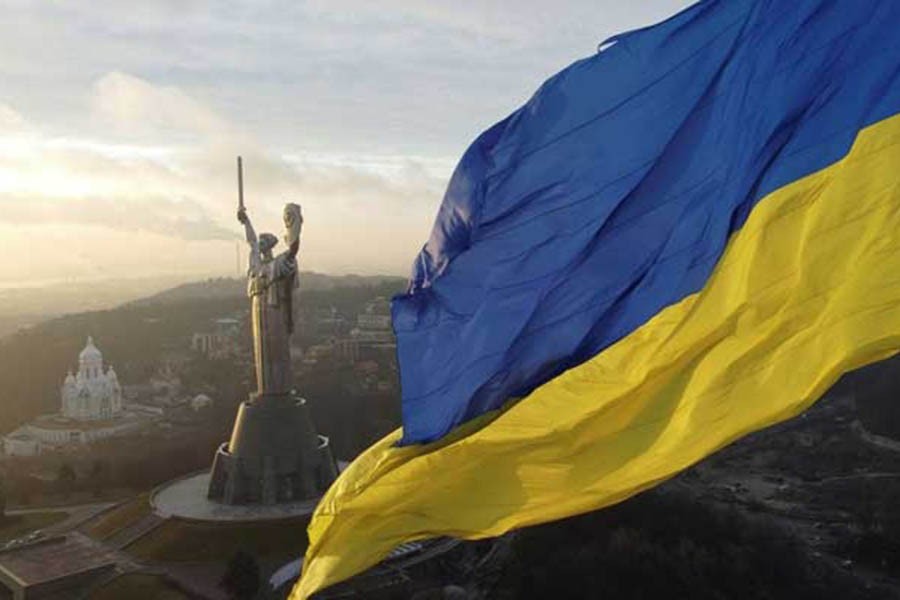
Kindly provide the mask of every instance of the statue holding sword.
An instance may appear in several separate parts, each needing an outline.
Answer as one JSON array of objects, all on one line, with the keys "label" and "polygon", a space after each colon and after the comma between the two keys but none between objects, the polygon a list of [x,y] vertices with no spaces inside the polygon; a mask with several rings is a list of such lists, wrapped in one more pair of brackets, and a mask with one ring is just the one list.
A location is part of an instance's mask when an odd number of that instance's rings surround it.
[{"label": "statue holding sword", "polygon": [[283,215],[287,249],[276,255],[273,251],[278,242],[276,236],[269,233],[256,234],[243,202],[241,157],[238,161],[239,199],[237,217],[244,227],[249,249],[248,292],[251,302],[252,335],[257,388],[246,401],[240,404],[229,440],[217,449],[209,477],[207,496],[209,500],[223,505],[260,504],[268,505],[314,498],[322,494],[337,476],[337,465],[331,452],[329,438],[317,434],[306,401],[294,389],[290,355],[290,337],[294,329],[293,298],[298,278],[297,257],[303,220],[300,205],[292,203],[285,204]]},{"label": "statue holding sword", "polygon": [[239,193],[238,220],[244,225],[246,240],[250,248],[248,276],[248,295],[251,299],[252,324],[254,355],[257,379],[257,391],[260,397],[288,395],[293,386],[290,357],[290,336],[294,330],[293,309],[293,292],[297,285],[297,257],[303,221],[301,207],[294,203],[286,203],[283,214],[285,230],[284,240],[288,247],[284,252],[274,256],[273,250],[279,241],[272,233],[256,234],[243,202],[242,170],[241,159],[238,159]]}]

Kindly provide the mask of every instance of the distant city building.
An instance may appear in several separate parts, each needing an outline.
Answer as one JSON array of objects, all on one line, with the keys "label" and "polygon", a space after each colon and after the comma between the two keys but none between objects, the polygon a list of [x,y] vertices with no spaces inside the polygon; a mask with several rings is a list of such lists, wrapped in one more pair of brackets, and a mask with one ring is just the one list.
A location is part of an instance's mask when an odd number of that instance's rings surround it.
[{"label": "distant city building", "polygon": [[18,430],[6,436],[3,438],[4,453],[9,456],[34,456],[40,454],[40,443],[38,439],[25,431]]},{"label": "distant city building", "polygon": [[352,363],[375,360],[380,362],[393,361],[396,350],[396,344],[391,325],[390,304],[386,298],[378,297],[366,304],[362,313],[357,316],[356,327],[351,330],[348,336],[334,339],[332,345],[334,355],[340,359]]},{"label": "distant city building", "polygon": [[102,354],[89,336],[85,347],[79,355],[78,374],[68,373],[61,388],[61,409],[59,413],[40,416],[3,437],[3,452],[8,456],[32,456],[40,454],[43,448],[85,443],[131,432],[159,417],[142,410],[122,406],[122,388],[113,367],[105,368]]},{"label": "distant city building", "polygon": [[[354,363],[359,360],[359,355],[360,345],[358,339],[348,338],[336,339],[332,341],[332,349],[334,356],[345,362]],[[309,364],[316,364],[314,361]]]},{"label": "distant city building", "polygon": [[319,337],[326,336],[336,336],[345,334],[347,326],[347,321],[338,312],[336,308],[332,306],[326,309],[323,308],[317,309],[312,313],[311,322],[305,317],[301,320],[304,327],[309,329],[308,333]]},{"label": "distant city building", "polygon": [[130,389],[136,398],[141,398],[143,403],[147,403],[159,406],[174,406],[186,401],[183,392],[183,387],[181,379],[181,374],[186,365],[190,362],[191,356],[190,352],[183,348],[166,350],[161,357],[156,370],[150,377],[145,385],[136,390]]},{"label": "distant city building", "polygon": [[189,350],[178,347],[170,347],[165,349],[161,356],[157,372],[157,376],[167,380],[174,380],[178,378],[184,367],[188,363],[192,357]]},{"label": "distant city building", "polygon": [[190,401],[190,406],[193,411],[197,412],[204,409],[209,408],[213,405],[213,401],[210,397],[205,394],[199,394]]},{"label": "distant city building", "polygon": [[377,297],[366,304],[362,313],[357,316],[357,326],[359,330],[366,331],[391,331],[391,322],[390,303],[385,297]]},{"label": "distant city building", "polygon": [[329,360],[334,355],[334,347],[330,344],[320,344],[316,345],[310,346],[302,356],[302,362],[306,365],[315,365],[320,362]]},{"label": "distant city building", "polygon": [[375,375],[379,372],[379,367],[378,363],[374,361],[369,360],[367,361],[363,361],[356,363],[355,370],[359,376],[370,376]]},{"label": "distant city building", "polygon": [[192,337],[191,344],[191,349],[209,358],[217,359],[231,357],[238,353],[238,347],[237,339],[240,331],[240,321],[232,318],[223,318],[215,320],[212,331],[200,332],[195,332]]}]

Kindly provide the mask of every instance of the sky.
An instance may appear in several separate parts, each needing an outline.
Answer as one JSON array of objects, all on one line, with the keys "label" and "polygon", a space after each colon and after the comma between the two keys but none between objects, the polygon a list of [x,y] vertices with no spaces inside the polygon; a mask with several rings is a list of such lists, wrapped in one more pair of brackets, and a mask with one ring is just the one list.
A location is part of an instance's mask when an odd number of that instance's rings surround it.
[{"label": "sky", "polygon": [[305,215],[300,269],[339,274],[405,274],[428,235],[452,168],[467,146],[480,132],[524,103],[547,77],[592,52],[610,35],[663,20],[690,3],[682,0],[496,0],[428,2],[420,0],[272,0],[234,1],[156,0],[60,1],[2,0],[0,22],[0,288],[121,278],[235,276],[244,250],[236,212],[235,156],[243,155],[246,206],[257,230],[279,233],[283,203],[300,202]]}]

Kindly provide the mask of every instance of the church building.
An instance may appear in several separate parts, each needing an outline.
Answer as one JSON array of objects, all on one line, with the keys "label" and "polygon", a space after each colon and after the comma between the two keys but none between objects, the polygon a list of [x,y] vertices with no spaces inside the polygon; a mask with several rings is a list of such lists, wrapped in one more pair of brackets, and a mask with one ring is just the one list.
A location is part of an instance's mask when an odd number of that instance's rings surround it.
[{"label": "church building", "polygon": [[103,438],[128,433],[149,423],[151,418],[142,411],[124,409],[122,401],[122,390],[116,373],[112,366],[105,366],[102,354],[95,344],[92,337],[88,337],[86,345],[79,355],[77,374],[70,370],[61,387],[61,409],[59,413],[40,416],[3,437],[3,452],[8,456],[31,456],[39,454],[46,448],[60,447],[69,444],[87,443]]},{"label": "church building", "polygon": [[86,345],[79,355],[79,366],[76,376],[70,370],[61,389],[62,408],[61,412],[64,417],[77,420],[85,420],[108,419],[122,412],[122,393],[116,373],[111,366],[104,371],[103,357],[90,336]]}]

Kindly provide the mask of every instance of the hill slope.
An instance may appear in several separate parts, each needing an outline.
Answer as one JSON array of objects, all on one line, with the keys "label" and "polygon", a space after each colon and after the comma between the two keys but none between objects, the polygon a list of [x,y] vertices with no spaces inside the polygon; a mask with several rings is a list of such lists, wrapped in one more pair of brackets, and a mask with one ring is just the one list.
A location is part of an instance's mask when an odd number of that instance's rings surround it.
[{"label": "hill slope", "polygon": [[[68,370],[77,367],[77,357],[88,335],[94,337],[108,364],[114,365],[123,384],[142,383],[157,370],[162,354],[168,351],[189,349],[192,332],[209,330],[211,320],[227,315],[242,314],[249,308],[243,282],[236,279],[217,279],[178,286],[168,291],[112,309],[67,315],[44,322],[0,339],[0,433],[5,433],[40,414],[57,411],[59,407],[59,388]],[[402,289],[404,280],[387,277],[331,277],[319,274],[304,274],[297,302],[310,308],[336,306],[341,310],[352,311],[374,295],[390,295]]]}]

